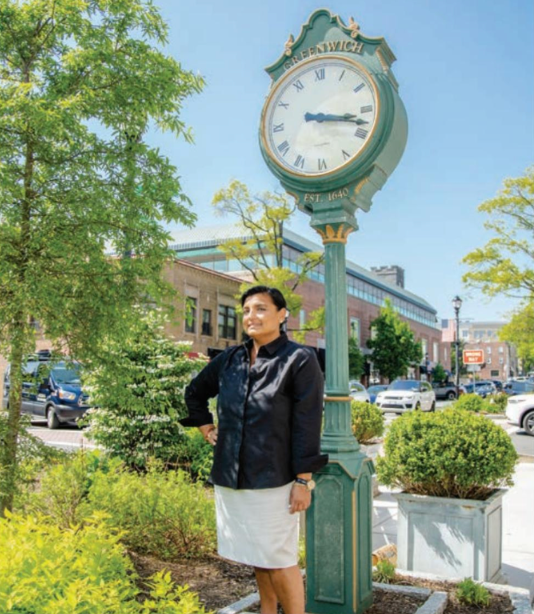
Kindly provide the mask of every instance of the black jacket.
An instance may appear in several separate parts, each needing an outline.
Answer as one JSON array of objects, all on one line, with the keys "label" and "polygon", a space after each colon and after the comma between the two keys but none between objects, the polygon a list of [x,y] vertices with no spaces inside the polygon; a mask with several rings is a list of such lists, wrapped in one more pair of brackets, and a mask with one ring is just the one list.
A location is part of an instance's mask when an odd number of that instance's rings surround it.
[{"label": "black jacket", "polygon": [[254,364],[250,369],[250,353],[252,341],[227,349],[212,360],[186,389],[185,399],[190,415],[180,422],[185,426],[199,426],[213,423],[213,417],[208,409],[208,400],[218,395],[218,440],[215,449],[211,479],[214,484],[235,489],[258,489],[278,487],[288,483],[299,473],[314,472],[326,464],[328,457],[320,454],[320,435],[322,416],[324,380],[314,351],[291,341],[283,334],[274,341],[260,348]]}]

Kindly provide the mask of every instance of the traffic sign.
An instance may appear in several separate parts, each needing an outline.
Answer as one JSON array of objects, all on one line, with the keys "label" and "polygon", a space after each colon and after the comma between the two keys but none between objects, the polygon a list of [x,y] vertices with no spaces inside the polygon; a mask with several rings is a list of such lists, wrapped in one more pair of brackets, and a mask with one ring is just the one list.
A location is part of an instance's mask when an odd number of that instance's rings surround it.
[{"label": "traffic sign", "polygon": [[463,361],[464,365],[479,365],[484,363],[484,350],[477,349],[475,350],[463,350]]}]

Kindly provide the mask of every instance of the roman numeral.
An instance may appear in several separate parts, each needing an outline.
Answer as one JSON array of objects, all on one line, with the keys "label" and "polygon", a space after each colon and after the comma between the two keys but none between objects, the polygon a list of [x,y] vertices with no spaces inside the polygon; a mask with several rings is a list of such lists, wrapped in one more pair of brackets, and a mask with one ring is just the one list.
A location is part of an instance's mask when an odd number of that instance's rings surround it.
[{"label": "roman numeral", "polygon": [[280,123],[282,124],[274,125],[273,129],[273,132],[280,132],[284,130],[284,123]]},{"label": "roman numeral", "polygon": [[323,159],[318,159],[318,170],[325,170],[327,169],[327,165],[325,160]]},{"label": "roman numeral", "polygon": [[290,147],[287,141],[285,141],[279,145],[278,148],[278,149],[282,156],[285,156],[289,150],[291,148]]},{"label": "roman numeral", "polygon": [[346,71],[344,70],[343,70],[338,80],[339,81],[341,81]]},{"label": "roman numeral", "polygon": [[357,128],[355,135],[356,136],[364,140],[368,133],[368,131],[362,128]]},{"label": "roman numeral", "polygon": [[304,89],[304,86],[300,80],[297,80],[296,82],[292,84],[296,89],[298,93],[299,92]]},{"label": "roman numeral", "polygon": [[372,112],[373,108],[372,105],[365,105],[367,106],[362,106],[360,110],[361,113],[367,113]]},{"label": "roman numeral", "polygon": [[298,155],[294,163],[295,168],[299,168],[303,169],[304,168],[305,158],[300,155]]},{"label": "roman numeral", "polygon": [[343,150],[342,151],[342,152],[344,160],[348,159],[352,156],[350,154]]},{"label": "roman numeral", "polygon": [[322,69],[315,70],[315,81],[325,80],[325,70],[324,68],[320,68]]},{"label": "roman numeral", "polygon": [[365,83],[362,83],[360,84],[353,89],[354,93],[358,93],[359,91],[365,87]]},{"label": "roman numeral", "polygon": [[285,103],[281,101],[280,101],[278,105],[280,107],[284,107],[282,108],[288,109],[289,107],[289,103]]}]

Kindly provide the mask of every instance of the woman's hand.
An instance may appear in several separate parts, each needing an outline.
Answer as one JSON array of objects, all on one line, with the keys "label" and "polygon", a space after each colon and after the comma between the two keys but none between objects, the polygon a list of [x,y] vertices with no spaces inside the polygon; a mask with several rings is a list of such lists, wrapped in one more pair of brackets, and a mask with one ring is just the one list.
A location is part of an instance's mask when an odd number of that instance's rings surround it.
[{"label": "woman's hand", "polygon": [[311,503],[311,491],[307,489],[307,487],[301,484],[295,483],[291,489],[290,498],[290,513],[293,514],[297,512],[303,511],[307,510]]},{"label": "woman's hand", "polygon": [[213,446],[215,446],[217,441],[218,433],[217,428],[212,424],[209,424],[198,427],[205,440]]}]

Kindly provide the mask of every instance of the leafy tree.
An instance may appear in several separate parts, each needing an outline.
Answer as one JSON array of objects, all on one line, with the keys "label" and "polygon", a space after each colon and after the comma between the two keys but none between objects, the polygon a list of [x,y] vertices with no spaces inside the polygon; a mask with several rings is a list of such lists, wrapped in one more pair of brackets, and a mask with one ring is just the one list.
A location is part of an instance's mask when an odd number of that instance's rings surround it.
[{"label": "leafy tree", "polygon": [[365,358],[358,345],[357,341],[353,337],[349,337],[348,343],[349,361],[349,379],[359,379],[364,372]]},{"label": "leafy tree", "polygon": [[432,377],[433,381],[438,382],[444,382],[446,381],[448,377],[447,373],[444,368],[439,362],[433,369],[432,372]]},{"label": "leafy tree", "polygon": [[[203,82],[157,48],[167,40],[167,27],[150,0],[89,0],[0,0],[0,264],[0,351],[7,355],[12,365],[8,423],[4,445],[0,452],[0,513],[12,506],[16,472],[23,355],[34,348],[32,320],[37,320],[56,349],[66,349],[79,359],[90,354],[105,335],[126,335],[132,318],[130,306],[139,300],[162,301],[166,288],[160,278],[161,264],[170,253],[163,224],[176,221],[189,226],[194,220],[175,169],[166,157],[143,141],[143,135],[151,126],[190,139],[190,133],[180,118],[180,108],[185,97],[201,90]],[[129,258],[110,257],[110,253],[133,256]]]},{"label": "leafy tree", "polygon": [[526,170],[525,176],[505,180],[503,188],[496,197],[483,203],[477,209],[489,215],[489,220],[483,225],[494,234],[485,246],[474,250],[464,257],[463,262],[471,268],[463,277],[463,281],[469,286],[481,289],[484,294],[491,296],[500,294],[532,300],[534,296],[534,249],[533,245],[534,225],[534,166]]},{"label": "leafy tree", "polygon": [[187,415],[184,397],[184,390],[193,373],[201,370],[206,363],[205,358],[190,358],[187,353],[190,349],[190,342],[176,343],[163,335],[164,319],[158,310],[138,314],[138,319],[131,324],[131,335],[126,339],[109,339],[98,359],[89,362],[85,367],[84,389],[88,391],[95,409],[91,409],[84,420],[89,426],[87,435],[114,456],[119,458],[131,467],[140,470],[146,469],[150,458],[155,458],[167,464],[177,463],[180,458],[181,448],[187,445],[184,432],[177,420]]},{"label": "leafy tree", "polygon": [[512,316],[508,324],[502,327],[499,332],[500,339],[512,343],[516,346],[518,355],[522,362],[523,371],[528,372],[534,368],[534,300],[526,303],[523,308],[516,311]]},{"label": "leafy tree", "polygon": [[[307,252],[298,257],[292,269],[284,268],[283,231],[284,227],[296,210],[296,205],[291,205],[284,195],[268,192],[252,195],[246,185],[234,179],[229,186],[218,191],[215,195],[212,204],[220,215],[230,214],[237,218],[239,226],[249,238],[245,241],[238,238],[227,241],[219,247],[229,259],[237,259],[254,281],[254,285],[259,284],[278,288],[285,296],[290,314],[299,316],[303,298],[297,293],[298,286],[308,279],[309,273],[324,260],[321,252]],[[294,336],[303,340],[306,331],[321,329],[324,325],[324,307],[310,313],[305,323],[294,332]],[[239,291],[244,292],[252,283],[244,282]]]},{"label": "leafy tree", "polygon": [[367,341],[367,345],[372,351],[372,362],[382,376],[390,381],[398,377],[406,375],[408,368],[413,364],[419,364],[422,358],[422,350],[421,343],[415,341],[414,335],[409,326],[401,320],[398,314],[394,309],[390,300],[386,299],[379,316],[372,321],[371,328],[375,330],[374,337]]}]

